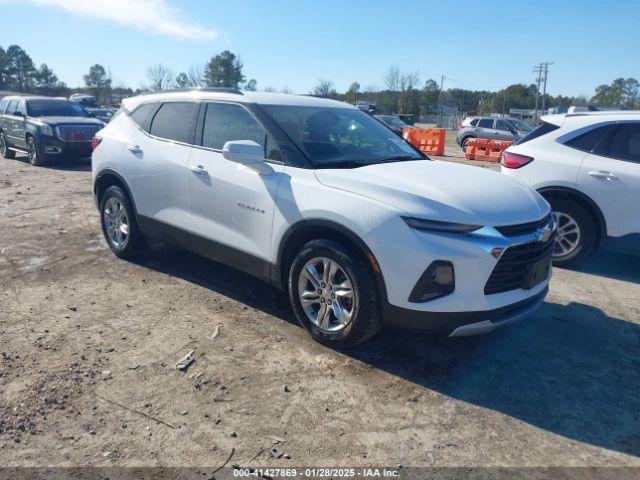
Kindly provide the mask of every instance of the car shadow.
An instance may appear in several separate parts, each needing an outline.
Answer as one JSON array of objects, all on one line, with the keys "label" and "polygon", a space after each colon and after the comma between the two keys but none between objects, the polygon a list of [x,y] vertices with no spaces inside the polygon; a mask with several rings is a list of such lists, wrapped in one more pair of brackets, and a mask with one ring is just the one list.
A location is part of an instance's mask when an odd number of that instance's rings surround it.
[{"label": "car shadow", "polygon": [[603,249],[596,252],[589,258],[579,266],[575,268],[576,271],[634,283],[640,284],[640,255],[632,253],[627,253]]},{"label": "car shadow", "polygon": [[[465,338],[437,338],[419,333],[386,329],[364,344],[341,353],[432,391],[504,414],[533,426],[573,440],[640,457],[640,325],[607,315],[599,309],[581,303],[559,304],[546,301],[531,318],[484,336]],[[137,263],[144,266],[200,285],[276,317],[297,325],[286,294],[236,270],[168,246],[154,245]]]},{"label": "car shadow", "polygon": [[[36,168],[42,168],[54,170],[69,171],[80,171],[91,172],[91,158],[82,158],[84,159],[62,160],[50,160]],[[30,166],[29,160],[27,154],[17,153],[15,158],[13,160]]]}]

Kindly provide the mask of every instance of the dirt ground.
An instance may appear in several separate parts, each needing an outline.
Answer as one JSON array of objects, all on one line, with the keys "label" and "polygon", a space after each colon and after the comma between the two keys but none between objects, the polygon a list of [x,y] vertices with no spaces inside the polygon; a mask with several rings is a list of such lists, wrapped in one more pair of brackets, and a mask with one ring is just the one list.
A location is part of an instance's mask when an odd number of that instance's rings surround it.
[{"label": "dirt ground", "polygon": [[[601,252],[579,271],[556,269],[547,300],[532,318],[486,336],[463,339],[443,339],[390,330],[352,351],[339,353],[317,344],[296,324],[285,294],[234,270],[167,246],[155,245],[135,264],[115,258],[105,246],[91,194],[90,167],[87,161],[35,169],[22,158],[0,161],[0,466],[171,466],[236,464],[242,466],[640,466],[640,258]],[[192,349],[198,358],[185,372],[174,369],[175,362]],[[447,160],[459,160],[460,150],[450,144]]]}]

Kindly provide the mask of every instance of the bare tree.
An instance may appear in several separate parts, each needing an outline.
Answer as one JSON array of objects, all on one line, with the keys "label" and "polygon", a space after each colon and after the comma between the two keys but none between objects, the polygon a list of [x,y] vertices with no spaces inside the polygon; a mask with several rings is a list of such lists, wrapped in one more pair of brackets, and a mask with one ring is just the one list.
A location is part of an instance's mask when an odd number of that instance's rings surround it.
[{"label": "bare tree", "polygon": [[201,87],[205,86],[204,71],[204,65],[192,65],[189,70],[187,74],[188,80],[188,87]]},{"label": "bare tree", "polygon": [[400,75],[399,67],[395,66],[391,66],[387,71],[383,79],[386,86],[388,90],[394,91],[399,91],[401,78]]},{"label": "bare tree", "polygon": [[173,86],[175,78],[173,72],[162,64],[159,63],[154,66],[149,67],[147,70],[147,78],[150,82],[149,89],[153,91],[160,91],[169,89]]},{"label": "bare tree", "polygon": [[334,88],[334,84],[331,80],[323,79],[319,79],[318,82],[314,88],[312,95],[319,97],[329,97],[335,92]]},{"label": "bare tree", "polygon": [[419,76],[418,72],[414,72],[410,73],[401,75],[400,83],[400,87],[402,91],[413,90],[415,86],[419,84]]}]

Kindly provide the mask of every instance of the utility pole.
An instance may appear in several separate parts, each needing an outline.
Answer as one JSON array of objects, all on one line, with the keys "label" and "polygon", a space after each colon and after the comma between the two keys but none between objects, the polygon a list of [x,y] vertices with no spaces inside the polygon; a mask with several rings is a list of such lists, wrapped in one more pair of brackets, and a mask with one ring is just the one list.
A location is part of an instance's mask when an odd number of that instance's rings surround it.
[{"label": "utility pole", "polygon": [[542,69],[541,65],[535,66],[533,72],[537,74],[536,83],[536,96],[535,100],[534,119],[534,127],[538,122],[538,102],[540,90],[541,77],[542,73]]},{"label": "utility pole", "polygon": [[540,95],[540,87],[541,83],[543,84],[542,101],[541,113],[544,114],[546,106],[546,91],[547,81],[549,66],[554,64],[551,62],[542,62],[535,66],[533,72],[537,74],[536,83],[536,97],[534,115],[534,121],[537,125],[538,117],[538,99]]},{"label": "utility pole", "polygon": [[542,102],[542,111],[543,115],[545,113],[546,95],[547,81],[548,71],[548,67],[554,63],[546,62],[545,62],[540,65],[544,68],[543,93]]},{"label": "utility pole", "polygon": [[439,110],[440,120],[439,124],[440,128],[443,128],[443,115],[442,94],[443,84],[445,76],[443,75],[442,74],[441,79],[439,95],[438,104],[439,102]]}]

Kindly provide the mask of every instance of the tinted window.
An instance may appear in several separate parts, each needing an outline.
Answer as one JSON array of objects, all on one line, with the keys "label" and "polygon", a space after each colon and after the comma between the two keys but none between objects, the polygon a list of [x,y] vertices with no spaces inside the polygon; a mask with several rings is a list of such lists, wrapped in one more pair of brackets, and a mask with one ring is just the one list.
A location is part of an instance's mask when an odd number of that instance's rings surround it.
[{"label": "tinted window", "polygon": [[202,144],[205,147],[221,150],[227,141],[250,140],[255,142],[264,147],[266,134],[264,130],[251,115],[249,112],[239,105],[208,103],[204,122]]},{"label": "tinted window", "polygon": [[27,109],[28,115],[32,117],[51,116],[76,116],[87,117],[87,112],[79,105],[66,100],[46,99],[30,100],[27,103]]},{"label": "tinted window", "polygon": [[603,126],[591,130],[566,142],[565,145],[587,152],[591,152],[597,145],[611,127],[609,126]]},{"label": "tinted window", "polygon": [[131,119],[142,128],[147,131],[149,130],[149,126],[147,121],[149,117],[157,108],[158,104],[149,103],[151,104],[145,104],[138,107],[134,111],[130,116]]},{"label": "tinted window", "polygon": [[27,109],[25,105],[25,101],[23,100],[19,100],[16,109],[20,114],[25,115],[27,114]]},{"label": "tinted window", "polygon": [[151,124],[150,133],[155,136],[184,143],[192,143],[195,123],[194,120],[197,104],[189,102],[178,102],[174,103],[164,103],[155,115]]},{"label": "tinted window", "polygon": [[640,162],[640,123],[630,123],[628,124],[621,124],[615,127],[610,133],[605,140],[603,140],[594,153],[619,159],[636,162]]},{"label": "tinted window", "polygon": [[3,114],[9,102],[8,99],[4,99],[0,100],[0,114]]},{"label": "tinted window", "polygon": [[513,127],[510,123],[504,120],[497,120],[496,123],[496,129],[501,130],[508,131],[512,131]]},{"label": "tinted window", "polygon": [[471,119],[470,125],[475,127],[476,126],[477,126],[479,119],[473,119],[472,121]]},{"label": "tinted window", "polygon": [[549,133],[559,128],[559,126],[547,122],[543,122],[528,134],[519,140],[514,143],[517,145],[519,145]]},{"label": "tinted window", "polygon": [[493,123],[495,122],[491,119],[480,119],[478,123],[478,127],[483,128],[493,128]]}]

